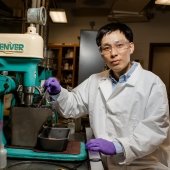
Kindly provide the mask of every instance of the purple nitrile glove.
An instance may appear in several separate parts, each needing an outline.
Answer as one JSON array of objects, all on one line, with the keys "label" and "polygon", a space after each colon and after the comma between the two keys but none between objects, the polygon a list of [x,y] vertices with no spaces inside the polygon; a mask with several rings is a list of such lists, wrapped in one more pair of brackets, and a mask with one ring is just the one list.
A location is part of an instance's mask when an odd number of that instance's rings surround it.
[{"label": "purple nitrile glove", "polygon": [[86,148],[91,151],[97,151],[102,153],[106,155],[115,155],[116,153],[116,149],[113,143],[107,140],[100,138],[96,138],[98,139],[93,139],[89,140],[86,144]]},{"label": "purple nitrile glove", "polygon": [[55,95],[59,93],[60,93],[61,89],[61,87],[59,82],[55,77],[51,77],[49,78],[45,81],[44,86],[45,90],[47,90],[50,95]]}]

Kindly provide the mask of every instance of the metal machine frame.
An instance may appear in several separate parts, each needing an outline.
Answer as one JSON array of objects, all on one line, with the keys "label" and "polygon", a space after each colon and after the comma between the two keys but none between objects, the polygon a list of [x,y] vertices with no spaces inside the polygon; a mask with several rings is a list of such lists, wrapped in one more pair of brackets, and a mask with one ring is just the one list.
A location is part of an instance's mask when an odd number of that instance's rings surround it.
[{"label": "metal machine frame", "polygon": [[[3,126],[3,121],[4,105],[3,100],[5,94],[12,93],[15,91],[22,93],[22,97],[21,104],[27,107],[31,107],[33,102],[33,98],[35,91],[37,87],[38,71],[38,66],[39,62],[43,59],[43,50],[44,52],[43,45],[44,43],[42,37],[36,33],[36,28],[33,23],[28,28],[27,33],[23,34],[0,34],[0,70],[2,73],[0,76],[0,122]],[[8,157],[18,158],[39,159],[57,160],[68,161],[80,161],[86,159],[86,151],[84,143],[81,142],[80,149],[80,154],[75,155],[71,154],[54,153],[40,152],[36,152],[30,149],[26,149],[12,148],[7,146],[6,143],[5,137],[3,134],[2,128],[0,128],[0,144],[4,144],[6,148]],[[16,73],[22,75],[22,80],[18,81],[16,77],[13,77],[6,75],[6,73]],[[45,13],[41,11],[40,13]]]}]

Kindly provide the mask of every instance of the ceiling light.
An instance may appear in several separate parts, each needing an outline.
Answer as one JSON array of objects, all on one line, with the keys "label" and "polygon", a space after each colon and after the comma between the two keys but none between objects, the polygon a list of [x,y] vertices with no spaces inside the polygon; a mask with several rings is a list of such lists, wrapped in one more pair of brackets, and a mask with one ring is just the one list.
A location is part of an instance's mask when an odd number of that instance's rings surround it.
[{"label": "ceiling light", "polygon": [[155,3],[155,4],[166,5],[170,5],[170,0],[156,0]]},{"label": "ceiling light", "polygon": [[67,21],[66,14],[64,9],[57,9],[55,10],[50,10],[49,14],[51,18],[54,23],[67,23]]}]

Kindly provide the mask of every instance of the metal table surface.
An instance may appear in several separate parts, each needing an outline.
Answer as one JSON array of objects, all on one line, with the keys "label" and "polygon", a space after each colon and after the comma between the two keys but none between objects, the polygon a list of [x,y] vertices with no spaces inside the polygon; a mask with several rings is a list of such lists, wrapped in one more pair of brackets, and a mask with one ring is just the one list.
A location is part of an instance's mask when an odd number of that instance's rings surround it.
[{"label": "metal table surface", "polygon": [[[103,166],[103,163],[100,156],[99,152],[94,152],[88,151],[89,163],[90,170],[102,170],[107,169],[107,168]],[[90,128],[86,128],[86,139],[88,140],[94,138],[93,133],[91,128],[89,127]]]},{"label": "metal table surface", "polygon": [[77,162],[66,162],[50,161],[32,160],[12,159],[8,159],[7,165],[8,164],[6,169],[9,170],[70,170],[89,170],[87,161]]}]

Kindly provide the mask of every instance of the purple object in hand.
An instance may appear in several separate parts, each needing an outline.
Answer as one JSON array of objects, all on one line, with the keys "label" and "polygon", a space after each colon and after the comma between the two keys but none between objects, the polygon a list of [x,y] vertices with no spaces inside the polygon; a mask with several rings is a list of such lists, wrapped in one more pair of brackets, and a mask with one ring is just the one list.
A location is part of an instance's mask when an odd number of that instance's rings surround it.
[{"label": "purple object in hand", "polygon": [[93,139],[89,140],[86,144],[86,148],[91,151],[97,151],[102,153],[106,155],[115,155],[116,153],[116,149],[113,143],[107,140],[100,138],[96,138],[98,139]]},{"label": "purple object in hand", "polygon": [[51,77],[49,78],[45,81],[44,86],[45,90],[47,90],[50,95],[55,95],[59,93],[60,93],[61,89],[61,86],[58,80],[54,77]]}]

